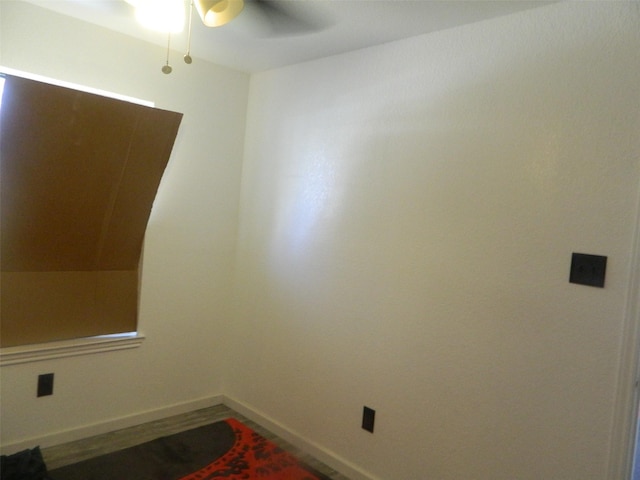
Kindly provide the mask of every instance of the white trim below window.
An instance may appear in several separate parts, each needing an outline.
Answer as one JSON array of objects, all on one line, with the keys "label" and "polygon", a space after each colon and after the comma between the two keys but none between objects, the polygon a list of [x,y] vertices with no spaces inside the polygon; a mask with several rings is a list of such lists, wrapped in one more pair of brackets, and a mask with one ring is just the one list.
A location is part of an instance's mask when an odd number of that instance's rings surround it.
[{"label": "white trim below window", "polygon": [[4,366],[81,355],[136,348],[140,346],[145,338],[142,334],[134,332],[126,334],[106,335],[39,344],[0,348],[0,366]]}]

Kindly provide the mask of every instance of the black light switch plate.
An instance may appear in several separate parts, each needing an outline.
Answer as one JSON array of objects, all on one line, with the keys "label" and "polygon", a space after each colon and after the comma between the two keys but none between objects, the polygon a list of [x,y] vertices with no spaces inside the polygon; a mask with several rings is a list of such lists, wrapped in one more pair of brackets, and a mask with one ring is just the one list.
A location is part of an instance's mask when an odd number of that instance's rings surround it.
[{"label": "black light switch plate", "polygon": [[364,406],[363,411],[362,428],[372,433],[373,433],[374,429],[375,414],[375,410],[368,407]]},{"label": "black light switch plate", "polygon": [[54,373],[49,373],[47,374],[42,374],[38,376],[37,397],[47,396],[53,394],[53,387]]},{"label": "black light switch plate", "polygon": [[570,276],[569,282],[573,283],[597,287],[603,288],[605,283],[605,277],[607,260],[606,256],[577,253],[572,253]]}]

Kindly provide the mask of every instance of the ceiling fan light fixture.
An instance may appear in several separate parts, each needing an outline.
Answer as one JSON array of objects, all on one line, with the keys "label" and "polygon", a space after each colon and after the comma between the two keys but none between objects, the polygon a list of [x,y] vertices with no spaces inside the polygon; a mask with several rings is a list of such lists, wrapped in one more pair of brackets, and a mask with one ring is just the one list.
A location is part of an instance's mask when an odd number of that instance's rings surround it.
[{"label": "ceiling fan light fixture", "polygon": [[146,28],[156,31],[167,33],[178,33],[182,31],[184,27],[185,17],[184,0],[125,0],[135,7],[135,15],[138,22]]},{"label": "ceiling fan light fixture", "polygon": [[215,27],[225,25],[236,17],[243,10],[244,4],[244,0],[193,0],[199,15],[206,26]]}]

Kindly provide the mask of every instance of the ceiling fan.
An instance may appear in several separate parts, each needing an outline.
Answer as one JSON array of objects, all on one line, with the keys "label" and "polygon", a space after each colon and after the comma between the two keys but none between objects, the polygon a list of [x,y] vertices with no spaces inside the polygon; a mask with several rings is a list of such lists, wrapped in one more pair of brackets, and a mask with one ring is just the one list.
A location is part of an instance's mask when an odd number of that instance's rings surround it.
[{"label": "ceiling fan", "polygon": [[[226,24],[238,16],[244,7],[244,0],[193,0],[192,3],[195,4],[196,9],[203,23],[209,27],[218,27]],[[257,3],[266,3],[259,1]]]},{"label": "ceiling fan", "polygon": [[183,61],[188,64],[193,63],[190,54],[192,20],[194,6],[203,24],[208,27],[219,27],[227,24],[243,13],[252,18],[254,30],[259,31],[262,36],[276,36],[297,35],[315,31],[323,27],[325,22],[319,18],[314,18],[304,11],[305,2],[289,0],[124,0],[134,7],[137,20],[142,26],[155,30],[168,33],[167,60],[162,69],[162,73],[169,74],[172,70],[168,60],[170,48],[171,33],[176,33],[182,31],[185,23],[185,6],[189,5],[188,22],[188,49]]},{"label": "ceiling fan", "polygon": [[182,30],[185,16],[184,12],[187,1],[192,9],[194,5],[204,25],[211,27],[223,26],[237,16],[244,9],[244,0],[238,0],[124,0],[135,8],[135,15],[140,24],[150,29],[154,30],[174,33]]}]

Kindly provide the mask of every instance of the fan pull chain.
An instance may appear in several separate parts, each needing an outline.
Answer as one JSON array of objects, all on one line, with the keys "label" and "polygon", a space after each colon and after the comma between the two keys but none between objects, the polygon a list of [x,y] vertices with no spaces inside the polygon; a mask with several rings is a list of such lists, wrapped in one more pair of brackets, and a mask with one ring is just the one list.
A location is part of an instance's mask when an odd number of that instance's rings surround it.
[{"label": "fan pull chain", "polygon": [[184,62],[187,64],[191,64],[192,62],[192,58],[190,55],[191,38],[192,26],[193,0],[191,0],[190,3],[189,15],[188,32],[188,44],[187,51],[183,58],[184,58]]},{"label": "fan pull chain", "polygon": [[170,43],[171,36],[170,32],[168,35],[167,50],[166,64],[162,67],[162,72],[165,74],[169,74],[172,72],[172,68],[169,64]]}]

